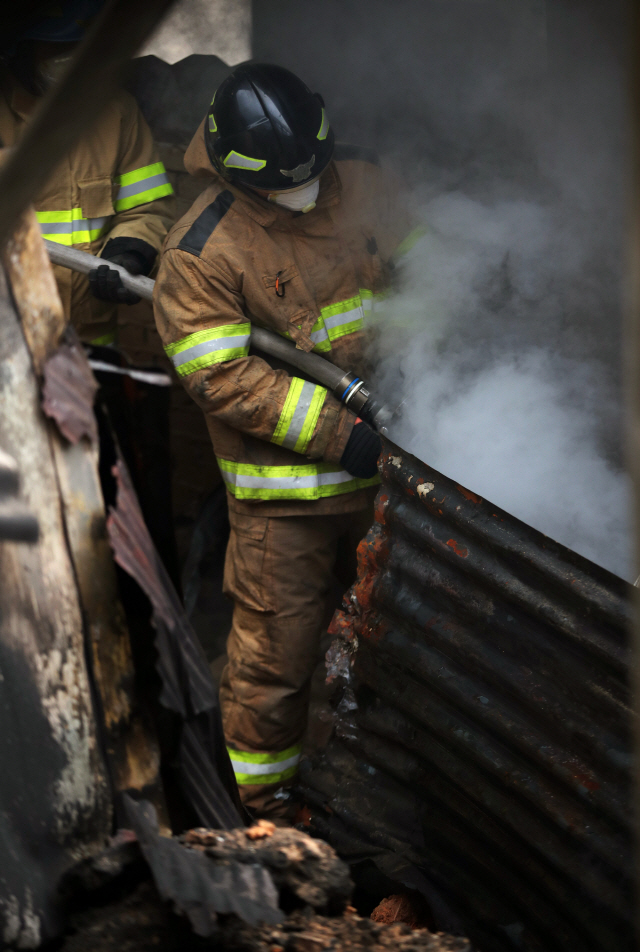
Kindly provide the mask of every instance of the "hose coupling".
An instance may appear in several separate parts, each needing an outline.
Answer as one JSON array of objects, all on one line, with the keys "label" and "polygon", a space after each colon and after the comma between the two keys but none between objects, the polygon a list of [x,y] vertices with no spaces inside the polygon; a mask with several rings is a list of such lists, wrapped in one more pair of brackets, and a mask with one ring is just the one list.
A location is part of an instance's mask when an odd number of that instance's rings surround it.
[{"label": "hose coupling", "polygon": [[333,391],[335,396],[356,415],[360,415],[370,398],[371,394],[365,386],[364,381],[352,372],[348,372],[341,379],[335,387]]}]

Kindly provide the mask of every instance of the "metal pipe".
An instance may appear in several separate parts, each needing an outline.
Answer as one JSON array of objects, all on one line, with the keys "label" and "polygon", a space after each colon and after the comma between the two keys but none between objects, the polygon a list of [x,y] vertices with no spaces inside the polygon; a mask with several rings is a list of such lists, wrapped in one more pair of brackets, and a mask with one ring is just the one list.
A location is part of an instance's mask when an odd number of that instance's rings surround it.
[{"label": "metal pipe", "polygon": [[[345,371],[316,354],[304,352],[275,333],[252,324],[251,337],[252,346],[270,356],[287,363],[311,377],[328,389],[350,409],[359,414],[378,430],[384,433],[391,419],[391,414],[385,407],[377,403],[357,375]],[[86,274],[97,267],[102,261],[89,253],[61,245],[48,239],[43,239],[52,263]],[[151,302],[155,283],[151,278],[132,275],[120,266],[108,261],[108,266],[120,273],[124,287]]]}]

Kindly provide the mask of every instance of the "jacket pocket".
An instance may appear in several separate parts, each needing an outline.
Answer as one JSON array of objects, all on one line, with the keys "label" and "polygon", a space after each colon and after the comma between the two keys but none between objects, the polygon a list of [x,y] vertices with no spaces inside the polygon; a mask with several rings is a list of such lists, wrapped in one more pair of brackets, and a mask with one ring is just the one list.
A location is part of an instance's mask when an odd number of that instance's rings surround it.
[{"label": "jacket pocket", "polygon": [[80,195],[80,203],[82,211],[84,217],[90,219],[106,217],[114,215],[115,211],[113,203],[112,184],[110,177],[104,176],[102,177],[82,180],[78,184]]},{"label": "jacket pocket", "polygon": [[231,533],[226,555],[223,582],[223,592],[247,608],[257,612],[269,612],[275,610],[274,595],[267,570],[268,562],[267,552],[269,535],[267,531],[268,518],[241,514],[230,512]]}]

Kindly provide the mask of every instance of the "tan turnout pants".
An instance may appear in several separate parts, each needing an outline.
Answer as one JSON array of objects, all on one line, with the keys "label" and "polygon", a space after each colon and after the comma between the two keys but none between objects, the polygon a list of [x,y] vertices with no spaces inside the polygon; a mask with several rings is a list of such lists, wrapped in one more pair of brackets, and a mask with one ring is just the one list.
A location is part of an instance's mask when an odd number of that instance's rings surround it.
[{"label": "tan turnout pants", "polygon": [[225,735],[243,802],[260,816],[287,816],[288,803],[282,795],[295,776],[307,720],[311,677],[317,663],[327,597],[334,571],[345,590],[355,578],[355,549],[371,524],[373,511],[368,509],[340,515],[265,517],[230,512],[231,532],[225,563],[224,592],[234,599],[233,622],[227,645],[228,661],[221,678],[220,695]]}]

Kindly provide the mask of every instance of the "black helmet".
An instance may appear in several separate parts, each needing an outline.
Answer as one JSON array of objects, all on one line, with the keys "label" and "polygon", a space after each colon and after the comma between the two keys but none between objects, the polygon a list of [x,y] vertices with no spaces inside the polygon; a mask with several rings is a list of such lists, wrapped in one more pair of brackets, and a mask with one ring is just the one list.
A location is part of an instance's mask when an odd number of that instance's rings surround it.
[{"label": "black helmet", "polygon": [[334,135],[326,115],[322,98],[317,94],[313,94],[303,82],[291,72],[279,66],[262,64],[249,64],[237,67],[223,82],[215,93],[205,126],[205,141],[209,157],[215,168],[229,180],[245,186],[274,191],[297,188],[318,177],[330,162],[334,146]]}]

